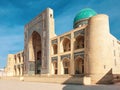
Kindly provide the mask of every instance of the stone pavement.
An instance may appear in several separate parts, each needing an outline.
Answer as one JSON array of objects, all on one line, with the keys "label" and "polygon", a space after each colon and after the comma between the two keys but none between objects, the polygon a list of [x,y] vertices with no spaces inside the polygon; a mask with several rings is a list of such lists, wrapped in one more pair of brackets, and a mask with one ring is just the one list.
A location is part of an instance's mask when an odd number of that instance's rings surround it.
[{"label": "stone pavement", "polygon": [[47,83],[31,82],[13,81],[15,80],[0,80],[0,90],[120,90],[120,84],[110,85],[92,85],[88,86],[78,85],[63,85],[59,84]]}]

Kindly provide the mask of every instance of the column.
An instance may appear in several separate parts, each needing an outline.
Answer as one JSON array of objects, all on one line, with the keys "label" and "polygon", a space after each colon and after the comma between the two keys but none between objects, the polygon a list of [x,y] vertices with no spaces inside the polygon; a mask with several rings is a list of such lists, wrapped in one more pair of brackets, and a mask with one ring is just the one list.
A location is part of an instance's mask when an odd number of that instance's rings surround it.
[{"label": "column", "polygon": [[71,35],[71,54],[70,67],[71,68],[70,71],[71,69],[70,74],[74,75],[75,70],[74,63],[75,63],[74,60],[74,32],[72,32]]},{"label": "column", "polygon": [[58,62],[57,60],[58,68],[58,75],[61,75],[61,64],[60,51],[60,37],[58,37]]}]

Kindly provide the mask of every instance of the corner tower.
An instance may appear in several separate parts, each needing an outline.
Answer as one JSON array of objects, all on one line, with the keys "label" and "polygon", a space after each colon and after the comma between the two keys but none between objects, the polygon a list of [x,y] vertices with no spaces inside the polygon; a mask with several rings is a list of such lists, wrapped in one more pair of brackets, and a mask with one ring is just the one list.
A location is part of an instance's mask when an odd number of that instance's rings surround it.
[{"label": "corner tower", "polygon": [[86,43],[87,47],[86,50],[87,54],[89,71],[88,71],[90,76],[92,80],[92,83],[111,83],[112,81],[112,72],[113,60],[112,47],[110,39],[109,24],[109,17],[107,15],[103,14],[98,14],[98,15],[91,17],[88,22],[88,26],[86,32],[86,38],[88,41]]}]

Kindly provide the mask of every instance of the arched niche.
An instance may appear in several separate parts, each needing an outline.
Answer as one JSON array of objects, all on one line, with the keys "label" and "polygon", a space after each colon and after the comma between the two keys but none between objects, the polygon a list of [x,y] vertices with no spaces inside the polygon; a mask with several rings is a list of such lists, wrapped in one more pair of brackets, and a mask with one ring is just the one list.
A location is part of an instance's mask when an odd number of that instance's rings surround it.
[{"label": "arched niche", "polygon": [[74,47],[75,50],[79,49],[84,48],[84,36],[80,35],[79,35],[75,38]]},{"label": "arched niche", "polygon": [[75,64],[74,62],[75,66],[74,64],[75,68],[75,74],[84,74],[84,59],[79,56],[75,58]]},{"label": "arched niche", "polygon": [[[35,63],[34,67],[30,67],[30,68],[34,68],[35,74],[40,74],[41,73],[42,59],[42,46],[41,37],[39,33],[35,31],[34,31],[31,36],[30,40],[29,41],[29,59],[30,61],[34,61]],[[32,66],[33,66],[33,65],[32,64]]]},{"label": "arched niche", "polygon": [[60,47],[61,45],[60,49],[61,47],[61,52],[66,52],[71,50],[71,40],[68,38],[64,38],[61,42],[61,43]]}]

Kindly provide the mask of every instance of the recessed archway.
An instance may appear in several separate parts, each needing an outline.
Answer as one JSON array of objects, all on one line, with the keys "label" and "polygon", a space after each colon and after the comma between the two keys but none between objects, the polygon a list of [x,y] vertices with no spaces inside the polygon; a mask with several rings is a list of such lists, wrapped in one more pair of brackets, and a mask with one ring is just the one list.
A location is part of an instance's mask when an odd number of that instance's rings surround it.
[{"label": "recessed archway", "polygon": [[84,61],[81,57],[77,57],[75,60],[75,74],[84,74]]},{"label": "recessed archway", "polygon": [[56,55],[58,51],[58,47],[57,44],[53,44],[53,48],[52,52],[53,50],[53,56],[55,53]]},{"label": "recessed archway", "polygon": [[70,62],[68,58],[64,58],[62,62],[62,64],[61,71],[62,69],[61,73],[62,72],[61,74],[70,74]]},{"label": "recessed archway", "polygon": [[18,68],[18,76],[20,76],[20,70],[21,72],[20,67],[20,65]]},{"label": "recessed archway", "polygon": [[52,70],[53,68],[53,74],[57,74],[58,72],[58,65],[57,61],[53,61],[52,63],[53,67]]},{"label": "recessed archway", "polygon": [[66,38],[64,38],[61,43],[61,52],[66,52],[71,50],[71,43],[70,39]]},{"label": "recessed archway", "polygon": [[34,31],[31,36],[31,38],[29,42],[29,55],[30,59],[33,59],[31,60],[35,62],[35,69],[34,67],[35,71],[34,69],[35,74],[40,74],[41,72],[42,58],[41,59],[42,55],[42,51],[41,48],[42,50],[41,38],[40,34],[38,32]]},{"label": "recessed archway", "polygon": [[74,47],[75,50],[79,49],[84,48],[84,36],[78,35],[80,36],[77,36],[75,40]]}]

